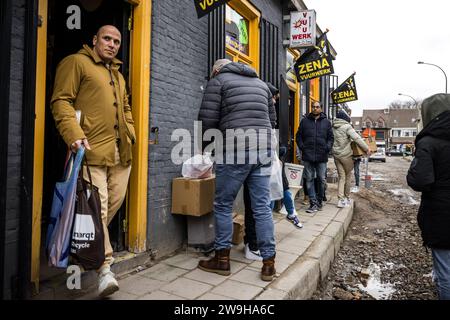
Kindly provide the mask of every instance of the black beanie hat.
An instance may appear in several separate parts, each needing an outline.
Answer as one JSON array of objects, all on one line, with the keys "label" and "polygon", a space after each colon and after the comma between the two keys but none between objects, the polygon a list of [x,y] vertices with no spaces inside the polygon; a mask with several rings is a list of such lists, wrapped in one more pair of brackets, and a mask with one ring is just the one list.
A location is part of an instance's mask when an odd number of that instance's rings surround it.
[{"label": "black beanie hat", "polygon": [[350,123],[351,121],[351,119],[349,115],[343,110],[338,110],[336,114],[336,118],[342,119]]},{"label": "black beanie hat", "polygon": [[267,85],[272,95],[273,96],[274,96],[279,93],[279,90],[273,85],[269,82],[266,82]]}]

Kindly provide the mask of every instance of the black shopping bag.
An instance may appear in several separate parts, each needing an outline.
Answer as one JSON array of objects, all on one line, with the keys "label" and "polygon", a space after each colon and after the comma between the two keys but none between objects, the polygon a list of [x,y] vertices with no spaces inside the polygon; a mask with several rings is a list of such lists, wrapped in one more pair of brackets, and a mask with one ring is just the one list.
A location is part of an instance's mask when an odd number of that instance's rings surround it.
[{"label": "black shopping bag", "polygon": [[74,220],[71,243],[71,256],[76,264],[80,264],[85,270],[96,269],[100,268],[103,264],[105,259],[104,234],[101,216],[101,204],[97,186],[93,186],[89,167],[86,162],[86,168],[88,173],[89,181],[83,179],[82,169],[77,179],[77,188]]}]

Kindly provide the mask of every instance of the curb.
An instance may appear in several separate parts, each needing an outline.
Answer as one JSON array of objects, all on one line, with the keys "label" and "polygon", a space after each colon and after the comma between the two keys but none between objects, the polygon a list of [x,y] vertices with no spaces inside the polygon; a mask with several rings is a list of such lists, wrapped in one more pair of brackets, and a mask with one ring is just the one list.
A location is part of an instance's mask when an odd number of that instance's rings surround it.
[{"label": "curb", "polygon": [[268,286],[266,290],[259,295],[255,300],[302,300],[311,298],[321,281],[326,277],[331,266],[340,248],[353,216],[354,206],[354,200],[351,206],[340,209],[336,215],[325,229],[313,242],[308,248],[281,276]]}]

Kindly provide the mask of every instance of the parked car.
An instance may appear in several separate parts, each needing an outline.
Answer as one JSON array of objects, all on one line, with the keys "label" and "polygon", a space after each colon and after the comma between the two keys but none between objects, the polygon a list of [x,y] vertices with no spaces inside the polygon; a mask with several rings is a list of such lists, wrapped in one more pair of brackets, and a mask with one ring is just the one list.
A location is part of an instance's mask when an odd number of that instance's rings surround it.
[{"label": "parked car", "polygon": [[387,156],[403,156],[404,154],[404,152],[400,150],[396,149],[389,149],[391,150],[387,150],[386,153]]},{"label": "parked car", "polygon": [[378,147],[376,152],[370,155],[369,159],[369,163],[371,161],[377,161],[386,162],[386,155],[385,148],[379,147]]}]

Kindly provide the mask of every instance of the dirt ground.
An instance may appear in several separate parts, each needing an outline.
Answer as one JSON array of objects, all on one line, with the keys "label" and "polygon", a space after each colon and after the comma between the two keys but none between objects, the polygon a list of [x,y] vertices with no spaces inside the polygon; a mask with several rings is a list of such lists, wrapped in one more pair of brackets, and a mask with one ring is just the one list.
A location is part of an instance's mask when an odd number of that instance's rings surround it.
[{"label": "dirt ground", "polygon": [[435,288],[431,276],[432,265],[431,252],[423,247],[421,238],[416,219],[418,207],[420,200],[420,193],[416,193],[407,186],[406,175],[411,159],[399,157],[387,157],[387,163],[369,162],[369,173],[372,177],[372,183],[369,188],[365,188],[365,164],[361,164],[361,173],[360,192],[351,194],[355,201],[355,208],[354,215],[345,239],[328,275],[313,296],[313,300],[355,300],[392,299],[396,300],[413,299],[437,299]]}]

